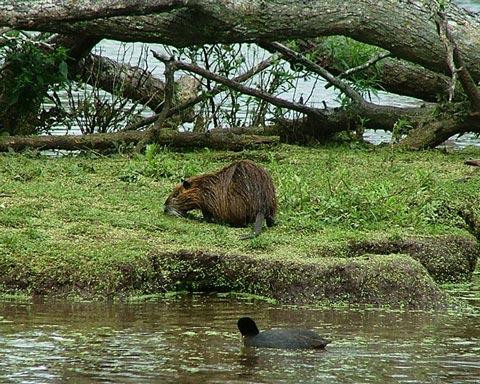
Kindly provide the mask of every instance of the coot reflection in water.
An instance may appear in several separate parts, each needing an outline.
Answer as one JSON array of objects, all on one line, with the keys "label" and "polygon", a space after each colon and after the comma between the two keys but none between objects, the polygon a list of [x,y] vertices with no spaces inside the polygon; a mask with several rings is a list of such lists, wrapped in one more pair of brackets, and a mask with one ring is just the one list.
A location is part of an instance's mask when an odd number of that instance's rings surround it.
[{"label": "coot reflection in water", "polygon": [[301,329],[276,329],[260,332],[254,320],[249,317],[243,317],[238,320],[237,325],[243,337],[244,346],[251,347],[276,348],[283,349],[324,349],[331,341],[323,338],[313,331]]}]

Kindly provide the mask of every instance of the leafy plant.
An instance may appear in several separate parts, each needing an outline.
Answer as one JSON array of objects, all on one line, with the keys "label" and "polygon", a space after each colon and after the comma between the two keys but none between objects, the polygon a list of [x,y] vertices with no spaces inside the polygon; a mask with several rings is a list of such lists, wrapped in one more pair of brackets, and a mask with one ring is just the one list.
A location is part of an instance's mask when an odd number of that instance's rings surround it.
[{"label": "leafy plant", "polygon": [[68,79],[67,52],[64,48],[48,49],[42,49],[40,44],[32,40],[14,39],[6,39],[0,50],[0,56],[4,63],[2,73],[1,90],[1,101],[3,108],[1,115],[4,127],[10,134],[25,133],[33,133],[36,124],[30,120],[36,118],[42,102],[46,98],[48,89],[58,89],[64,86]]}]

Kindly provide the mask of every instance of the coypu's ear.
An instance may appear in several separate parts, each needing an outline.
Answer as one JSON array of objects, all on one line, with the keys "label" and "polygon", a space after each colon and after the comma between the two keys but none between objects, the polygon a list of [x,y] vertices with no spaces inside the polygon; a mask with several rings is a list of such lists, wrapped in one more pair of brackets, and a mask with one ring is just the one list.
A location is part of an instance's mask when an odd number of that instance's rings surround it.
[{"label": "coypu's ear", "polygon": [[183,179],[182,182],[182,186],[186,189],[190,188],[191,187],[191,183],[187,180]]}]

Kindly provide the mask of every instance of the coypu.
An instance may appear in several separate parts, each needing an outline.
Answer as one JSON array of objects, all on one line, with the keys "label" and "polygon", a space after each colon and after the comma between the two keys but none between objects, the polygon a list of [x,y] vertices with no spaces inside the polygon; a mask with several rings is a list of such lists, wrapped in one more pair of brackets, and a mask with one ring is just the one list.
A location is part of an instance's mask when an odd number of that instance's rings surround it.
[{"label": "coypu", "polygon": [[208,220],[212,220],[242,227],[255,222],[254,234],[245,238],[258,236],[265,220],[268,227],[273,226],[276,212],[276,199],[275,190],[271,176],[265,170],[249,160],[242,160],[233,163],[214,173],[205,174],[191,177],[177,186],[166,200],[164,212],[171,215],[184,216],[188,211],[196,209],[201,210],[204,218]]},{"label": "coypu", "polygon": [[278,348],[285,349],[324,349],[331,341],[321,337],[314,331],[303,329],[277,329],[260,332],[257,327],[256,323],[249,317],[243,317],[238,320],[237,325],[242,335],[243,339],[244,345],[248,347]]}]

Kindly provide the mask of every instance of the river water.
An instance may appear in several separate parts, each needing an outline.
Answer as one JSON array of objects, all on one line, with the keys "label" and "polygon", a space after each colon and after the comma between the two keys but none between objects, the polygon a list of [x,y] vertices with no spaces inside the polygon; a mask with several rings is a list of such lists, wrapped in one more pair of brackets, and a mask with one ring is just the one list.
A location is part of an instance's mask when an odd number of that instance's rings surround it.
[{"label": "river water", "polygon": [[[195,295],[135,304],[46,302],[39,301],[25,304],[0,302],[0,383],[285,383],[480,383],[480,312],[471,311],[455,313],[408,311],[393,311],[373,309],[288,307],[244,299]],[[236,326],[237,318],[247,315],[255,319],[260,329],[275,327],[305,327],[333,340],[326,351],[292,351],[243,348]]]}]

